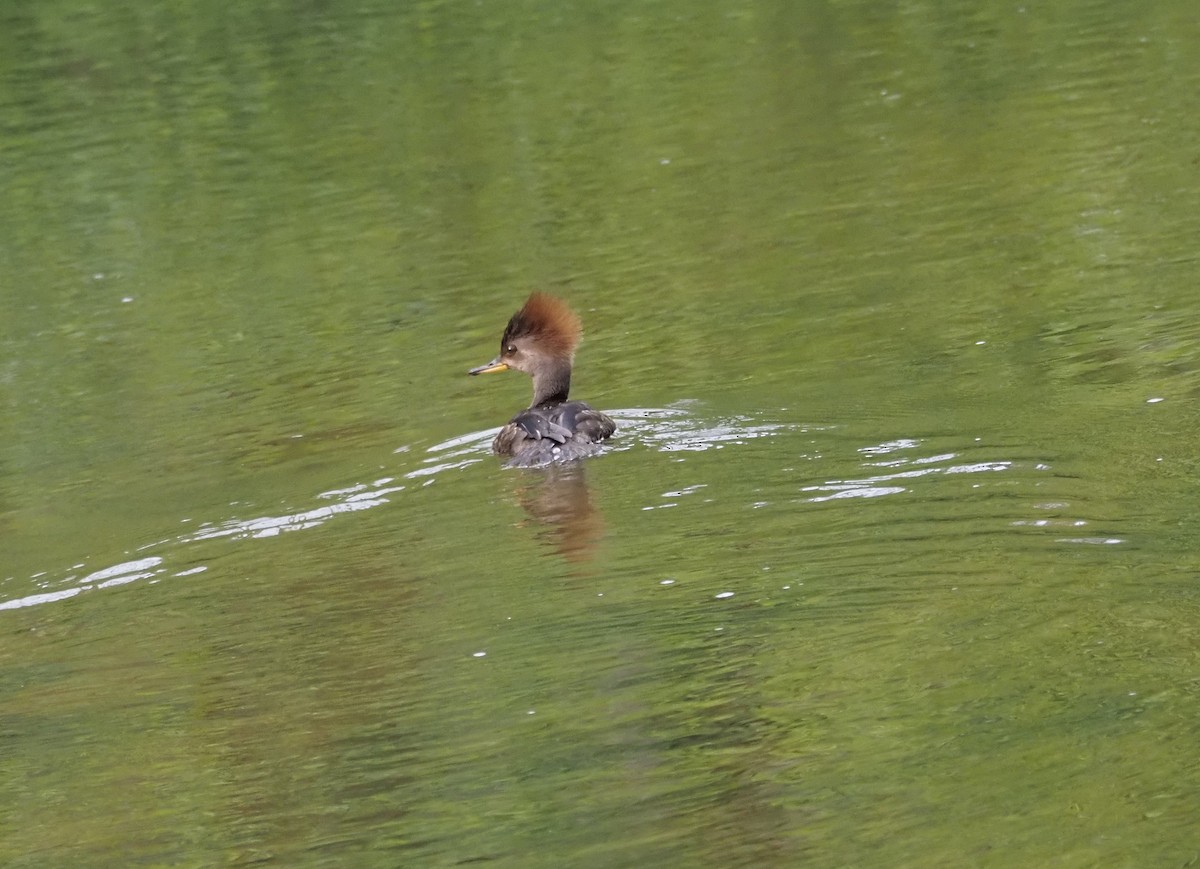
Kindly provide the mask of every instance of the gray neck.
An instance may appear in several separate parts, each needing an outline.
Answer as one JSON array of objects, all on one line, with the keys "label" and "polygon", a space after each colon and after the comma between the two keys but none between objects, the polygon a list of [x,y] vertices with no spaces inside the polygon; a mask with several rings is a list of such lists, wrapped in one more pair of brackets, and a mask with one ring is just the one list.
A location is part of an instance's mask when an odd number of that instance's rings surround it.
[{"label": "gray neck", "polygon": [[571,364],[569,360],[555,360],[539,370],[533,375],[533,399],[531,407],[547,404],[561,403],[567,400],[570,385],[571,371]]}]

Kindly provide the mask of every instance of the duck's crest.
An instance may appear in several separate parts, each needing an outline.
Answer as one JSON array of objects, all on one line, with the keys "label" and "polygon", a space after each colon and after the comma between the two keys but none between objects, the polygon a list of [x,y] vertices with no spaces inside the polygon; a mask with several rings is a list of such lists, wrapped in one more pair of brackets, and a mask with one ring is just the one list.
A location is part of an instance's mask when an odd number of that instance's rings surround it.
[{"label": "duck's crest", "polygon": [[512,316],[505,330],[502,340],[502,347],[512,339],[526,337],[533,338],[552,355],[571,356],[578,345],[582,334],[581,320],[562,299],[540,292],[533,292],[521,309]]}]

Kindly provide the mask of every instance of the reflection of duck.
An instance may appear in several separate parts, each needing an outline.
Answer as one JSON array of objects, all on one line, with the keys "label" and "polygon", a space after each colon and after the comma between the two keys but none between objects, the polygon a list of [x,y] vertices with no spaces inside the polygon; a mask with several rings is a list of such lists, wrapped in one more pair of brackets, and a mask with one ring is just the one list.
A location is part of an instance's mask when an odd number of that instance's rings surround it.
[{"label": "reflection of duck", "polygon": [[504,371],[511,368],[529,374],[533,382],[533,400],[529,408],[519,413],[499,431],[493,442],[493,450],[497,455],[513,457],[511,465],[539,465],[592,455],[599,451],[599,443],[612,435],[616,427],[612,419],[581,401],[568,401],[568,397],[574,352],[579,342],[582,330],[579,317],[560,299],[536,291],[511,318],[502,336],[499,355],[489,363],[470,370],[471,375]]},{"label": "reflection of duck", "polygon": [[545,472],[530,476],[522,476],[515,494],[532,523],[540,527],[535,536],[569,562],[582,563],[593,559],[596,548],[604,533],[603,515],[592,504],[583,466],[579,463],[551,466]]}]

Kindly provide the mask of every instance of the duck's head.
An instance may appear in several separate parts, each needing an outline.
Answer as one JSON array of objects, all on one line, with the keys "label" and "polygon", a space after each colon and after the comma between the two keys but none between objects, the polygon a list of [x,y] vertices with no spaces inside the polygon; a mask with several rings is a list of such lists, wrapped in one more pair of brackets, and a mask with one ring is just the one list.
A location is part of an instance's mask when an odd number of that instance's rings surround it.
[{"label": "duck's head", "polygon": [[562,299],[535,291],[508,322],[501,340],[499,355],[489,363],[469,370],[470,375],[500,372],[512,369],[531,375],[534,382],[534,405],[550,400],[566,400],[574,354],[582,333],[581,320]]}]

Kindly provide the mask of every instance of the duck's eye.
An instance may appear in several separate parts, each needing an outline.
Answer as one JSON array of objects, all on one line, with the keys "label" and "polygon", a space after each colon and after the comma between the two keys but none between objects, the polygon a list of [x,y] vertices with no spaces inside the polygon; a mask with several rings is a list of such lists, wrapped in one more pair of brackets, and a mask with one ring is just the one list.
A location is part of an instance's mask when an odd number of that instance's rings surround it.
[{"label": "duck's eye", "polygon": [[511,355],[515,354],[518,351],[515,345],[510,344],[505,347],[505,353]]}]

